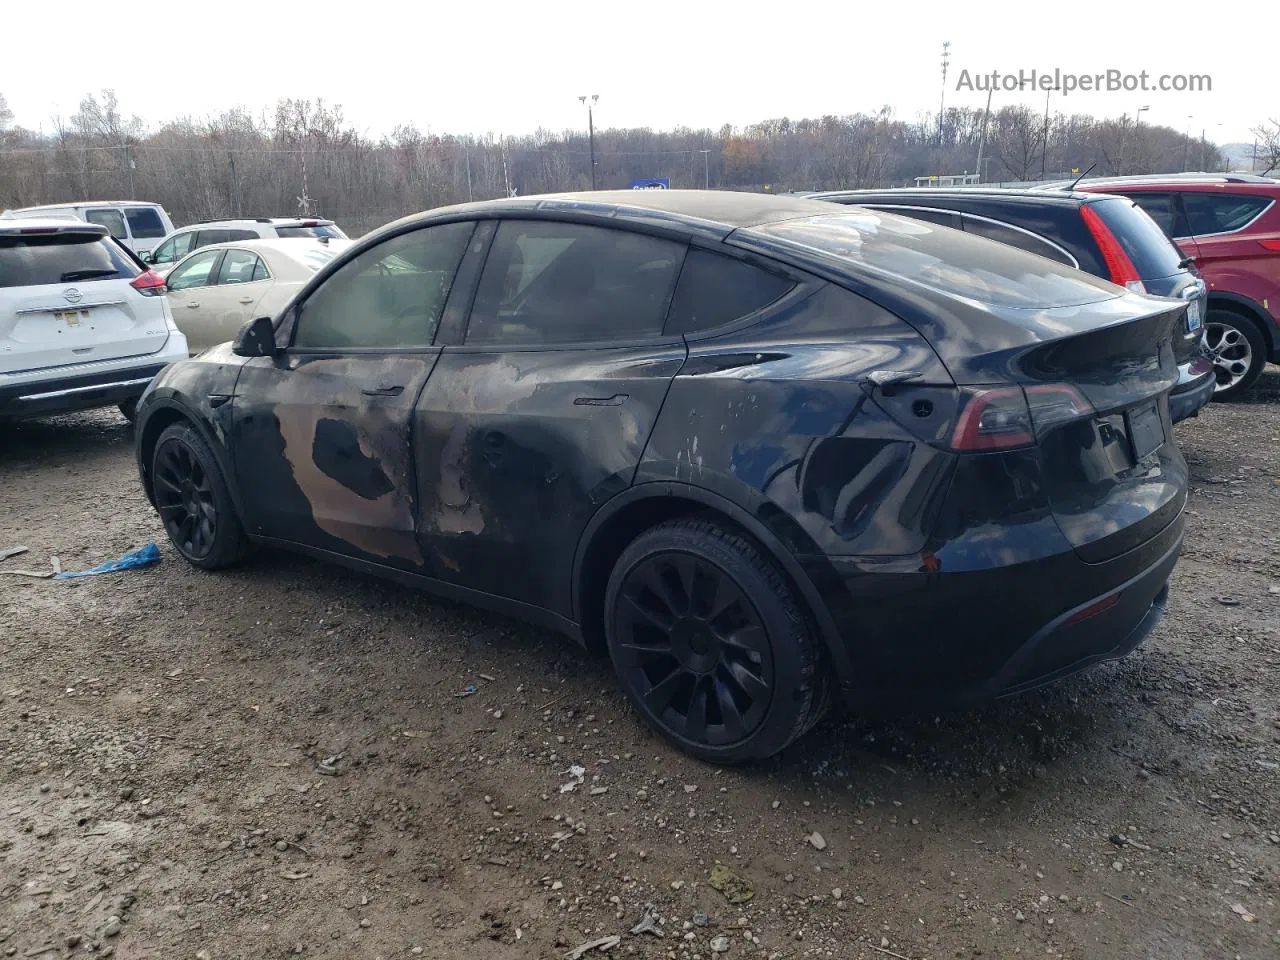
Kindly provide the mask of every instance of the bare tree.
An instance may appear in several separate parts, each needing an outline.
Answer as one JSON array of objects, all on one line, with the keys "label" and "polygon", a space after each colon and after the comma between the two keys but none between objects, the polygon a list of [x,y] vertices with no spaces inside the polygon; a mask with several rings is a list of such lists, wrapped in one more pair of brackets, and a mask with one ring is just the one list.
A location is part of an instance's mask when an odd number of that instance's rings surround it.
[{"label": "bare tree", "polygon": [[1258,159],[1265,164],[1264,170],[1260,171],[1262,175],[1267,175],[1280,166],[1280,121],[1272,119],[1267,122],[1259,125],[1251,130],[1257,142]]}]

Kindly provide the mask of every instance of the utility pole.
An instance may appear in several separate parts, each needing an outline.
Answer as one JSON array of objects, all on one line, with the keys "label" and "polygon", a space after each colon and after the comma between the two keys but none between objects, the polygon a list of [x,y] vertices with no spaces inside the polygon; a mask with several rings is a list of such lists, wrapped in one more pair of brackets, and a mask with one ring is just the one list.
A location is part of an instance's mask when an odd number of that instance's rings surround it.
[{"label": "utility pole", "polygon": [[[1141,159],[1141,139],[1140,126],[1142,113],[1150,110],[1149,105],[1144,105],[1137,110],[1135,116],[1135,132],[1134,137],[1135,143],[1135,172],[1141,172],[1136,169],[1139,165],[1138,161]],[[1121,163],[1123,166],[1124,158],[1122,154]],[[1121,173],[1125,172],[1122,169]]]},{"label": "utility pole", "polygon": [[474,201],[472,183],[472,176],[470,159],[469,146],[465,150],[466,169],[468,193],[468,201]]},{"label": "utility pole", "polygon": [[1046,103],[1043,129],[1042,152],[1042,162],[1041,179],[1045,179],[1046,171],[1048,145],[1049,123],[1049,106],[1050,94],[1054,88],[1050,88],[1046,90]]},{"label": "utility pole", "polygon": [[980,133],[980,139],[977,158],[976,168],[979,178],[979,182],[984,181],[982,168],[983,160],[983,153],[985,145],[985,137],[989,115],[993,89],[989,87],[987,101],[984,110],[983,118]]},{"label": "utility pole", "polygon": [[939,119],[939,147],[942,148],[944,144],[944,128],[945,106],[946,80],[949,64],[950,55],[949,48],[951,44],[949,40],[942,43],[941,72],[942,81],[941,86],[941,95]]},{"label": "utility pole", "polygon": [[[699,151],[704,155],[704,189],[709,189],[709,149],[703,149]],[[1256,154],[1256,140],[1255,142],[1255,156]]]},{"label": "utility pole", "polygon": [[1190,122],[1193,118],[1192,115],[1187,115],[1187,121],[1184,133],[1184,152],[1182,164],[1182,168],[1183,172],[1187,172],[1189,137]]},{"label": "utility pole", "polygon": [[596,191],[596,166],[594,144],[593,107],[598,101],[598,95],[592,94],[589,99],[584,95],[577,98],[588,108],[590,161],[591,169],[591,189]]}]

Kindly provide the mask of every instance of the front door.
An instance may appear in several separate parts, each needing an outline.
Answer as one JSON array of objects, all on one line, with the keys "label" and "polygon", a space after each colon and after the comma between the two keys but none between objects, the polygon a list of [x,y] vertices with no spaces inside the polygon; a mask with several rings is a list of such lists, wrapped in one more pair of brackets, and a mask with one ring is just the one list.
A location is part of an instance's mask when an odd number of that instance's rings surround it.
[{"label": "front door", "polygon": [[233,401],[237,483],[242,493],[246,527],[252,533],[293,544],[399,568],[419,571],[425,563],[416,534],[416,490],[410,444],[410,414],[440,355],[433,340],[474,225],[466,222],[424,228],[392,236],[349,260],[294,308],[277,334],[290,342],[279,356],[248,361],[239,379]]},{"label": "front door", "polygon": [[664,320],[685,249],[679,242],[635,233],[570,223],[506,220],[500,223],[483,270],[463,344],[446,347],[417,407],[415,435],[424,547],[437,578],[569,615],[572,557],[588,520],[604,501],[629,486],[670,384],[687,356],[682,336],[663,336]]}]

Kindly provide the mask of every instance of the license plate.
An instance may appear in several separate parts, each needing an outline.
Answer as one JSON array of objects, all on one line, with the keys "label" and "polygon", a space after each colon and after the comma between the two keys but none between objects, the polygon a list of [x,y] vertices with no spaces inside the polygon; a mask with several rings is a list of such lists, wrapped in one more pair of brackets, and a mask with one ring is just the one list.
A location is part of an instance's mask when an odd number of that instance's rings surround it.
[{"label": "license plate", "polygon": [[1189,301],[1186,316],[1186,324],[1188,332],[1193,332],[1201,328],[1202,322],[1202,318],[1200,312],[1200,305],[1198,301]]},{"label": "license plate", "polygon": [[1164,427],[1157,405],[1153,402],[1134,409],[1125,414],[1128,432],[1134,455],[1136,461],[1141,461],[1159,449],[1165,441]]},{"label": "license plate", "polygon": [[55,320],[64,322],[70,326],[78,326],[81,322],[81,315],[80,311],[73,310],[71,311],[54,311],[54,316]]}]

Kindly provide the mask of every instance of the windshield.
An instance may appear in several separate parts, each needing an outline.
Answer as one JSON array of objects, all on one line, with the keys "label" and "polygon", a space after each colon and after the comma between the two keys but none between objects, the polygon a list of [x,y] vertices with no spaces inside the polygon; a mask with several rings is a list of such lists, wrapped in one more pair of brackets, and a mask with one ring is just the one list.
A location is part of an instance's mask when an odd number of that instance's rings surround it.
[{"label": "windshield", "polygon": [[281,226],[276,228],[277,236],[281,238],[321,238],[346,239],[345,233],[333,223],[319,223],[314,225],[298,226]]},{"label": "windshield", "polygon": [[1072,268],[1001,243],[908,218],[876,212],[863,211],[776,222],[744,230],[845,260],[858,266],[912,280],[946,294],[998,306],[1024,308],[1077,305],[1102,301],[1121,295],[1120,289]]},{"label": "windshield", "polygon": [[0,235],[0,288],[44,285],[137,277],[142,271],[108,241],[96,234],[57,233],[46,235]]}]

